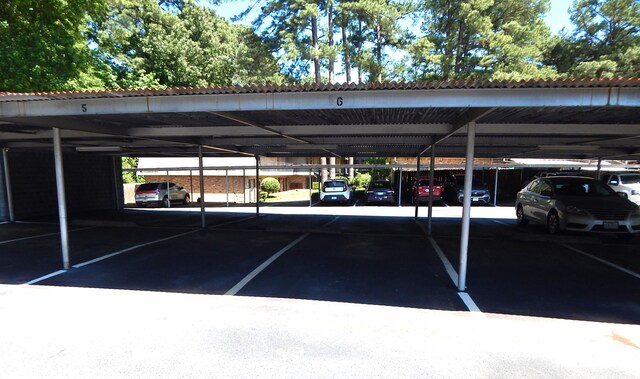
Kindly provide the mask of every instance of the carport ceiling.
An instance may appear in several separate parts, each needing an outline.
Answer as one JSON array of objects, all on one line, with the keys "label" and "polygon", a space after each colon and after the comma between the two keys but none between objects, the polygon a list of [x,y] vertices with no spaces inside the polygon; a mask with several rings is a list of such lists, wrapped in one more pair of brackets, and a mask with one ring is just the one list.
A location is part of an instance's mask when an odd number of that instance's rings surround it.
[{"label": "carport ceiling", "polygon": [[236,156],[240,155],[369,157],[376,156],[414,157],[436,142],[437,156],[460,157],[465,156],[467,123],[476,122],[475,156],[486,158],[550,158],[639,160],[640,156],[640,78],[629,79],[536,81],[469,81],[414,83],[389,83],[365,85],[263,86],[40,93],[0,93],[0,146],[13,149],[52,149],[53,128],[60,128],[63,149],[88,153],[139,156],[195,156],[199,145],[203,145],[205,156]]}]

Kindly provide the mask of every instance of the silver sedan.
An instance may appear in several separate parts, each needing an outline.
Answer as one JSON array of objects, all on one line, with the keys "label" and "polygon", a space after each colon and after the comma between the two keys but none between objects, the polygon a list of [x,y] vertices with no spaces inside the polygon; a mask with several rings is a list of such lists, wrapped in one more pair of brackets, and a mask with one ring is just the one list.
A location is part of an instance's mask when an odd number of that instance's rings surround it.
[{"label": "silver sedan", "polygon": [[564,230],[587,232],[613,233],[620,235],[632,235],[640,232],[640,208],[634,203],[619,195],[607,185],[593,178],[570,176],[555,176],[536,179],[518,192],[515,206],[518,223],[524,225],[531,221],[545,224],[549,233],[554,234]]}]

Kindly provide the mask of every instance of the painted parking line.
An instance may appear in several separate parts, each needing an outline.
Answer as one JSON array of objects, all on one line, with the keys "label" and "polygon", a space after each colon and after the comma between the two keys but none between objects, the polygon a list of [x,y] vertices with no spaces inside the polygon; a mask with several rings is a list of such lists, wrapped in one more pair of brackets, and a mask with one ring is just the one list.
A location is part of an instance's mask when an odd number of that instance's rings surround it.
[{"label": "painted parking line", "polygon": [[639,279],[640,279],[640,274],[630,270],[598,257],[566,244],[560,244],[564,247],[580,254],[597,261],[609,266],[620,271],[630,275]]},{"label": "painted parking line", "polygon": [[[228,291],[224,295],[234,296],[254,278],[284,253],[289,250],[311,234],[309,233],[305,233],[277,252],[255,269]],[[339,217],[335,217],[335,218],[328,222],[322,225],[322,227],[326,227],[339,219]]]},{"label": "painted parking line", "polygon": [[164,238],[141,244],[137,245],[112,253],[103,256],[78,264],[71,266],[74,268],[79,268],[119,255],[139,248],[155,244],[177,238],[187,235],[195,233],[201,231],[201,229],[197,229],[191,231],[182,233]]},{"label": "painted parking line", "polygon": [[305,238],[311,234],[306,233],[295,240],[277,252],[246,276],[237,284],[224,294],[227,295],[232,296],[236,294],[254,278],[278,258],[287,251],[296,245]]},{"label": "painted parking line", "polygon": [[61,270],[54,272],[35,279],[25,283],[22,285],[31,285],[58,275],[62,274],[66,272],[66,270]]},{"label": "painted parking line", "polygon": [[[0,241],[0,245],[3,244],[11,243],[26,240],[40,238],[49,236],[58,235],[61,233],[59,232],[52,232],[54,233],[50,233],[39,235],[26,237],[14,239],[12,240]],[[77,229],[69,230],[69,233],[79,231],[91,229],[96,228],[96,226],[91,226],[89,227],[81,228]]]},{"label": "painted parking line", "polygon": [[[435,240],[432,236],[428,236],[428,239],[433,248],[443,264],[447,273],[455,286],[457,287],[459,278],[458,274],[444,253]],[[468,293],[457,291],[458,295],[463,302],[466,306],[469,311],[477,315],[481,315],[482,313],[480,309],[472,299]],[[418,225],[423,231],[424,233],[428,235],[428,232],[425,227],[421,223],[416,221]]]}]

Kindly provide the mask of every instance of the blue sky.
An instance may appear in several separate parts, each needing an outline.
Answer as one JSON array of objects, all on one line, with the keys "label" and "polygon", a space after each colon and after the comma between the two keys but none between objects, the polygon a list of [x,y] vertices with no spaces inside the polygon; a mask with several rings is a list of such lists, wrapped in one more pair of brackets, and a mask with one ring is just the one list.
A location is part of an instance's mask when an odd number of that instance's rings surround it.
[{"label": "blue sky", "polygon": [[[569,16],[568,10],[574,0],[550,0],[551,6],[550,12],[547,14],[546,21],[550,28],[552,33],[557,34],[563,27],[568,30],[572,28]],[[236,15],[245,9],[250,4],[254,3],[256,0],[240,0],[224,2],[222,4],[214,7],[217,13],[223,17],[230,18]]]}]

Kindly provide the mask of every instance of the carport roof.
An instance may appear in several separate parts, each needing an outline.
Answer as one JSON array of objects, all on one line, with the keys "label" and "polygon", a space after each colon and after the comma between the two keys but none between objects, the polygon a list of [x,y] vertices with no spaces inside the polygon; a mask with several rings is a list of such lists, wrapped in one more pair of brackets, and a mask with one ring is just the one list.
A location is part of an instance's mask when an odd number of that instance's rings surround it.
[{"label": "carport roof", "polygon": [[416,156],[435,143],[437,156],[463,157],[466,149],[466,124],[476,122],[476,156],[487,158],[517,158],[612,159],[637,160],[640,155],[640,78],[623,79],[588,79],[524,81],[454,81],[326,85],[261,86],[151,89],[36,93],[0,93],[0,146],[15,149],[52,149],[52,127],[61,128],[63,149],[71,151],[137,156],[195,156],[199,145],[203,145],[205,156],[324,156],[353,157],[386,156]]}]

